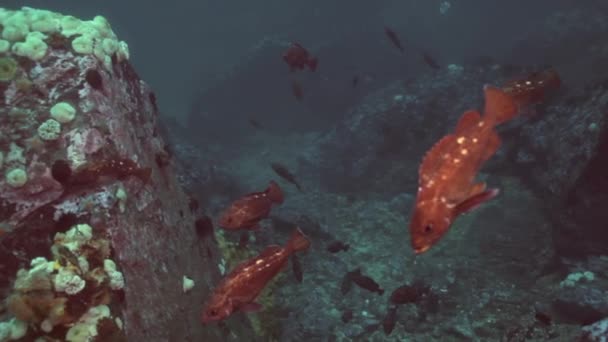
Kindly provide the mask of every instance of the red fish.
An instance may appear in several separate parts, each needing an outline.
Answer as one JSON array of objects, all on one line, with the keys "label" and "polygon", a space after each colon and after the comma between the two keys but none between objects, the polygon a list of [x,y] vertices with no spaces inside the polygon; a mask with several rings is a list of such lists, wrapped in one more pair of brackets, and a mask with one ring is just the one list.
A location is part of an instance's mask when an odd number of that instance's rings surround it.
[{"label": "red fish", "polygon": [[454,132],[443,137],[426,153],[419,170],[419,186],[413,215],[410,224],[411,244],[416,254],[425,252],[441,239],[458,216],[475,208],[498,195],[498,189],[487,189],[484,182],[475,182],[475,177],[483,163],[496,152],[500,144],[500,139],[495,130],[496,126],[514,117],[517,113],[517,105],[511,97],[496,87],[484,86],[485,104],[483,117],[476,111],[467,111],[461,117]]},{"label": "red fish", "polygon": [[297,100],[300,101],[303,99],[303,91],[302,87],[299,82],[295,81],[293,81],[292,84],[292,93]]},{"label": "red fish", "polygon": [[268,283],[285,267],[291,255],[296,252],[305,250],[310,247],[310,242],[300,229],[296,228],[285,247],[273,245],[268,247],[259,255],[240,264],[224,278],[214,291],[206,305],[202,315],[202,323],[208,323],[223,320],[238,311],[256,311],[262,307],[255,300]]},{"label": "red fish", "polygon": [[423,59],[426,64],[430,67],[436,70],[440,69],[441,67],[431,55],[427,53],[423,53]]},{"label": "red fish", "polygon": [[398,48],[401,52],[402,53],[404,53],[404,49],[402,45],[398,36],[395,31],[388,27],[385,27],[385,33],[386,35],[394,46]]},{"label": "red fish", "polygon": [[559,88],[561,84],[561,80],[556,70],[550,69],[544,71],[532,73],[523,78],[512,80],[503,85],[502,90],[511,96],[519,107],[524,107],[528,105],[544,102],[547,92]]},{"label": "red fish", "polygon": [[292,43],[288,50],[283,54],[283,58],[285,62],[289,65],[291,71],[300,70],[304,70],[305,67],[308,66],[310,70],[314,72],[318,64],[318,58],[312,57],[308,51],[298,43]]},{"label": "red fish", "polygon": [[270,181],[268,188],[262,192],[250,193],[232,203],[221,215],[219,221],[219,226],[228,230],[249,229],[253,230],[259,228],[258,224],[260,220],[267,218],[271,210],[273,204],[282,204],[284,197],[282,190],[276,182]]}]

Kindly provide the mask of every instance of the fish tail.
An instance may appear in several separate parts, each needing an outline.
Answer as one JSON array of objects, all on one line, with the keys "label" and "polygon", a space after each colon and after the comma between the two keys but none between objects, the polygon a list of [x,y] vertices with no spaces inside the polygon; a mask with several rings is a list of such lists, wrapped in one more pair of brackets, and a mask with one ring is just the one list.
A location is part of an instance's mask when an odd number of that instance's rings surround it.
[{"label": "fish tail", "polygon": [[283,203],[284,199],[284,195],[282,190],[278,184],[274,181],[270,181],[269,185],[266,191],[267,194],[269,199],[273,202],[279,204]]},{"label": "fish tail", "polygon": [[513,98],[502,90],[490,85],[484,85],[484,92],[485,97],[484,116],[497,125],[510,120],[518,114],[518,108],[517,104]]},{"label": "fish tail", "polygon": [[287,244],[286,248],[292,252],[296,252],[305,250],[309,248],[311,243],[298,226],[293,232],[290,239]]}]

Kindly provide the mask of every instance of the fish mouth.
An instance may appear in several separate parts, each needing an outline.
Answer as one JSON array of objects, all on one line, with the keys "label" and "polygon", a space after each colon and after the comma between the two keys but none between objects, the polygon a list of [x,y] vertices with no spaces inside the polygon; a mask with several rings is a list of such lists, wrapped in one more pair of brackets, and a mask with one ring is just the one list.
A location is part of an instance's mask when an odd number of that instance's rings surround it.
[{"label": "fish mouth", "polygon": [[421,254],[425,252],[430,249],[430,246],[421,246],[423,247],[414,248],[415,255],[416,254]]}]

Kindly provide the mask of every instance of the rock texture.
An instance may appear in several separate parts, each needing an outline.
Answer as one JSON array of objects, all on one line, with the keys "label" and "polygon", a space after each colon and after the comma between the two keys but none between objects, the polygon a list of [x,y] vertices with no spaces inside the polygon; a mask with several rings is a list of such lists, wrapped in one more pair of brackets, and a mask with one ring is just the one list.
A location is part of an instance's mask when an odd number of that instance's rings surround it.
[{"label": "rock texture", "polygon": [[[54,234],[65,231],[79,222],[92,226],[94,236],[109,239],[113,258],[123,275],[126,285],[122,291],[114,291],[110,304],[113,316],[121,319],[125,338],[130,341],[189,341],[241,339],[246,333],[248,324],[240,318],[230,321],[230,331],[213,328],[203,329],[200,323],[200,311],[204,297],[219,278],[218,251],[213,242],[200,239],[195,230],[196,210],[177,182],[165,141],[159,132],[158,113],[153,92],[138,76],[128,59],[126,43],[117,41],[106,20],[99,16],[90,22],[54,13],[25,8],[16,12],[0,10],[4,37],[21,27],[26,37],[12,37],[7,52],[0,52],[0,62],[10,60],[14,70],[0,81],[0,116],[3,120],[0,149],[3,153],[3,177],[0,181],[0,223],[3,231],[0,237],[0,283],[3,295],[8,295],[17,270],[29,266],[30,260],[40,256],[51,258],[50,248]],[[19,53],[19,41],[31,39],[40,39],[45,48],[34,58]],[[92,40],[92,45],[106,48],[89,53],[76,40],[84,37]],[[58,114],[50,109],[59,102],[68,102],[75,111]],[[182,276],[195,280],[194,289],[186,294],[182,290]],[[52,118],[59,124],[39,128]],[[35,337],[44,332],[29,330],[28,336]],[[24,174],[11,174],[14,170],[23,170]],[[57,327],[51,334],[61,334]],[[34,30],[43,26],[44,32]]]}]

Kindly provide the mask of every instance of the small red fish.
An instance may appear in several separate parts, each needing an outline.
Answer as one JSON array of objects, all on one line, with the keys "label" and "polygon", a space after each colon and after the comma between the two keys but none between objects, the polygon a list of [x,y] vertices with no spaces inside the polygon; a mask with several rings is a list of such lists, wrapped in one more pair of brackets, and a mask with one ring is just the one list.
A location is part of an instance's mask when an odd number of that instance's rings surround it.
[{"label": "small red fish", "polygon": [[441,239],[458,216],[475,208],[498,195],[498,189],[487,189],[484,182],[475,183],[475,177],[483,163],[495,153],[500,145],[500,139],[495,130],[496,126],[513,118],[518,113],[515,101],[503,91],[495,87],[484,86],[485,104],[483,117],[476,111],[467,111],[461,117],[454,132],[445,136],[426,153],[419,170],[419,184],[415,207],[410,224],[411,244],[416,254],[425,252]]},{"label": "small red fish", "polygon": [[318,64],[318,58],[312,57],[308,51],[298,43],[292,43],[291,45],[283,55],[284,60],[289,66],[291,71],[300,70],[304,70],[307,66],[313,73],[316,69]]},{"label": "small red fish", "polygon": [[275,245],[267,247],[261,254],[240,264],[224,278],[214,291],[204,309],[202,316],[202,323],[224,320],[232,314],[239,311],[253,311],[258,310],[262,307],[255,300],[268,283],[285,267],[291,255],[296,252],[305,250],[309,248],[310,242],[300,229],[296,228],[285,247]]},{"label": "small red fish", "polygon": [[546,93],[552,90],[559,88],[561,84],[561,80],[558,73],[555,69],[549,69],[539,72],[532,73],[523,78],[512,80],[502,86],[502,90],[511,96],[519,107],[541,103],[545,100]]},{"label": "small red fish", "polygon": [[426,64],[430,67],[436,70],[440,69],[441,67],[431,55],[427,53],[424,53],[423,55],[423,59]]},{"label": "small red fish", "polygon": [[293,81],[292,84],[292,93],[297,100],[300,101],[303,99],[303,91],[302,87],[299,82],[295,81]]},{"label": "small red fish", "polygon": [[219,221],[218,225],[224,229],[230,230],[247,229],[257,230],[259,221],[268,217],[273,204],[282,204],[284,197],[282,190],[276,182],[270,181],[268,188],[262,192],[250,193],[232,203],[221,215]]},{"label": "small red fish", "polygon": [[402,53],[404,53],[404,49],[395,31],[388,27],[384,28],[386,35],[394,46],[398,48],[401,52]]}]

